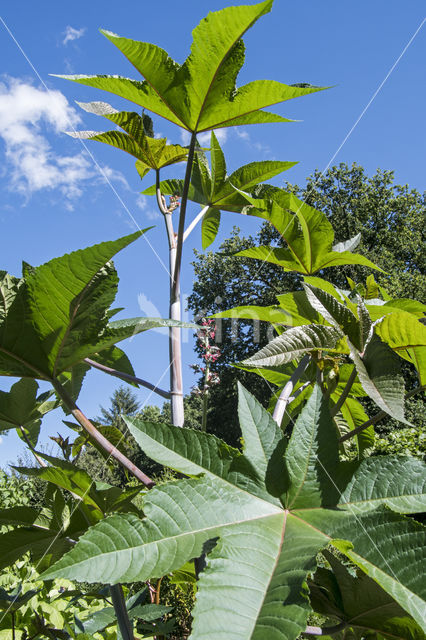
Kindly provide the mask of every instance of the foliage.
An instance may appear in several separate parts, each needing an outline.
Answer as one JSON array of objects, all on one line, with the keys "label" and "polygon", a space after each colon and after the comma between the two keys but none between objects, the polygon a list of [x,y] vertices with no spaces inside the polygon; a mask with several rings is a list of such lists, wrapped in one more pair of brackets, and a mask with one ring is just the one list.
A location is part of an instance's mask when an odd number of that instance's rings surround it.
[{"label": "foliage", "polygon": [[[302,589],[308,573],[314,570],[316,554],[330,541],[384,588],[419,624],[423,624],[421,599],[422,588],[418,570],[420,547],[420,525],[399,514],[423,509],[418,471],[407,474],[406,458],[373,458],[355,466],[339,463],[336,433],[320,388],[316,388],[297,422],[283,458],[286,441],[276,423],[244,389],[240,389],[240,419],[245,445],[242,453],[211,436],[197,431],[155,425],[128,418],[129,429],[153,458],[192,477],[155,488],[146,496],[143,522],[131,515],[114,516],[101,522],[84,536],[72,551],[46,572],[45,579],[60,575],[79,580],[131,581],[172,571],[205,549],[210,549],[207,571],[200,576],[192,638],[205,637],[203,629],[213,630],[217,638],[228,637],[229,629],[239,629],[242,638],[255,636],[261,629],[295,638],[305,629],[309,606]],[[404,536],[404,552],[402,556],[396,551],[398,540]],[[251,598],[246,598],[250,585],[254,589]],[[398,512],[386,510],[385,505],[391,506]],[[386,527],[387,535],[381,536],[382,527]],[[250,548],[250,563],[245,559]]]},{"label": "foliage", "polygon": [[[425,299],[424,283],[423,224],[425,210],[424,196],[408,187],[394,184],[393,172],[379,170],[370,178],[361,166],[340,164],[327,170],[323,175],[318,172],[308,177],[305,189],[286,183],[286,189],[293,192],[309,204],[325,212],[333,227],[337,242],[361,234],[357,250],[387,272],[375,272],[375,279],[392,297]],[[281,236],[271,224],[265,223],[255,238],[243,237],[239,229],[221,245],[218,253],[197,253],[194,264],[195,279],[188,307],[201,316],[241,305],[276,306],[276,295],[301,289],[301,279],[297,273],[285,272],[277,265],[234,257],[234,255],[257,244],[283,246]],[[241,371],[229,368],[229,364],[242,361],[272,337],[265,323],[241,319],[232,321],[224,319],[219,322],[221,359],[215,366],[224,384],[213,390],[208,429],[216,429],[226,415],[227,433],[223,428],[218,434],[233,445],[237,443],[236,402],[236,379],[246,384],[266,407],[275,388],[271,382]],[[340,287],[348,288],[347,276],[356,282],[364,282],[369,270],[355,265],[323,270],[322,277]],[[419,435],[426,425],[424,401],[413,398],[406,402],[406,414],[409,421],[417,423]],[[417,383],[411,367],[403,365],[402,369],[407,389],[413,388]],[[384,433],[399,428],[398,423],[389,418],[382,421],[386,428]]]},{"label": "foliage", "polygon": [[[291,166],[289,162],[250,163],[227,177],[224,153],[212,131],[209,164],[195,134],[220,127],[287,121],[262,109],[319,90],[315,87],[257,80],[237,90],[235,80],[244,60],[243,34],[272,7],[272,0],[255,5],[232,7],[208,15],[193,32],[192,52],[182,66],[176,63],[161,48],[103,32],[142,74],[143,82],[112,76],[71,76],[73,81],[110,91],[170,120],[191,133],[188,149],[154,138],[152,120],[143,113],[119,112],[105,103],[86,103],[85,110],[105,117],[123,131],[81,132],[75,136],[105,142],[134,155],[141,178],[154,169],[156,202],[165,219],[170,261],[170,319],[144,318],[111,321],[118,280],[111,258],[147,230],[68,254],[35,268],[25,263],[21,280],[2,272],[0,286],[0,374],[24,378],[0,396],[0,423],[4,429],[20,429],[39,466],[17,466],[16,471],[46,484],[43,508],[10,502],[0,510],[0,566],[6,569],[30,557],[46,584],[39,606],[35,589],[1,592],[8,632],[36,623],[27,634],[64,638],[119,637],[124,640],[189,632],[189,617],[193,615],[191,638],[271,638],[295,639],[302,634],[421,638],[426,610],[421,568],[424,556],[424,529],[417,515],[425,510],[424,462],[412,456],[371,455],[375,442],[374,424],[385,414],[411,428],[406,412],[402,365],[416,371],[420,384],[407,393],[413,396],[423,389],[426,373],[425,305],[401,296],[393,298],[372,274],[333,285],[325,277],[330,267],[382,269],[356,250],[362,235],[337,237],[326,215],[288,190],[261,183]],[[204,247],[215,239],[221,209],[253,216],[270,223],[262,234],[280,242],[241,248],[239,259],[259,259],[282,272],[277,300],[260,307],[237,299],[237,306],[217,316],[267,322],[277,335],[237,365],[241,371],[253,372],[277,388],[267,410],[243,387],[238,388],[241,447],[237,448],[206,432],[207,396],[185,400],[195,429],[184,423],[179,328],[197,325],[180,322],[180,278],[183,242],[200,220]],[[165,421],[169,408],[140,410],[131,393],[118,389],[101,421],[89,421],[75,402],[87,371],[91,366],[136,385],[147,386],[169,400],[172,426]],[[169,393],[137,377],[128,358],[116,345],[119,341],[155,326],[169,326],[171,383]],[[76,422],[66,421],[78,433],[75,441],[57,436],[63,459],[35,450],[41,416],[59,403]],[[94,479],[90,464],[100,451],[107,465],[112,456],[125,470],[119,486]],[[205,387],[218,355],[210,320],[204,320],[197,334],[206,359]],[[177,621],[160,593],[163,579],[184,608],[196,592],[195,606]],[[160,181],[162,167],[186,160],[185,180]],[[103,600],[100,608],[67,620],[69,609],[87,599]],[[133,461],[139,456],[145,466],[148,455],[164,471],[157,484]],[[81,585],[62,596],[47,590],[52,579],[72,579]],[[185,230],[185,213],[188,199],[204,207]],[[38,395],[37,378],[51,383],[58,401]],[[332,546],[357,567],[353,572],[324,549]],[[335,625],[318,630],[309,624],[316,615]],[[170,214],[180,206],[177,234]],[[25,617],[30,600],[36,613],[29,623]],[[131,594],[120,583],[142,584]],[[98,583],[93,591],[86,594],[82,582]],[[369,608],[387,608],[373,619]],[[126,482],[130,472],[139,481]],[[381,411],[370,417],[374,404]],[[167,209],[164,194],[172,196]],[[283,281],[297,286],[282,288]]]},{"label": "foliage", "polygon": [[237,75],[244,61],[244,45],[241,39],[245,32],[263,15],[272,9],[272,0],[266,0],[256,5],[232,7],[210,14],[194,29],[190,55],[182,66],[170,58],[166,52],[153,44],[129,40],[107,31],[101,31],[127,58],[144,78],[143,82],[115,76],[60,76],[82,84],[105,90],[127,99],[191,132],[196,133],[221,127],[270,122],[288,122],[284,117],[262,111],[266,107],[319,90],[315,87],[290,86],[269,80],[256,81],[237,89],[235,84]]}]

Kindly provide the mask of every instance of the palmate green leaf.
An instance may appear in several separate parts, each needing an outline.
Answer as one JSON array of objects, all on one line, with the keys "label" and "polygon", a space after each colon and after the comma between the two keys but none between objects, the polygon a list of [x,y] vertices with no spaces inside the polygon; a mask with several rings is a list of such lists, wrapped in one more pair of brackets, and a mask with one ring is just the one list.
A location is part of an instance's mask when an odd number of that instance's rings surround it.
[{"label": "palmate green leaf", "polygon": [[65,372],[71,372],[71,386],[77,381],[76,390],[87,368],[82,362],[86,358],[110,348],[118,342],[154,327],[165,326],[186,326],[194,328],[194,323],[184,324],[172,320],[157,318],[136,318],[109,321],[111,314],[110,307],[116,295],[118,279],[115,269],[110,261],[112,256],[145,232],[141,231],[112,242],[106,242],[56,258],[39,267],[24,270],[26,276],[21,281],[5,276],[0,286],[3,304],[0,326],[0,374],[46,379],[50,380]]},{"label": "palmate green leaf", "polygon": [[324,550],[324,554],[332,569],[318,568],[313,578],[309,583],[311,602],[316,612],[332,618],[330,622],[322,626],[335,626],[337,619],[347,624],[346,630],[332,636],[340,640],[350,637],[351,631],[357,635],[351,636],[360,640],[370,631],[376,639],[377,632],[386,640],[421,640],[425,637],[422,630],[389,595],[367,576],[358,571],[356,576],[352,575],[344,565],[329,551]]},{"label": "palmate green leaf", "polygon": [[308,325],[306,326],[290,328],[282,334],[270,341],[265,347],[249,358],[243,361],[243,364],[260,367],[281,365],[290,362],[294,359],[304,355],[304,354],[320,350],[334,350],[339,339],[340,335],[334,327],[319,325]]},{"label": "palmate green leaf", "polygon": [[[0,374],[50,379],[82,360],[88,353],[99,351],[93,346],[108,323],[108,309],[115,297],[118,279],[110,260],[113,255],[139,237],[142,231],[111,242],[106,242],[56,258],[38,267],[29,269],[24,267],[24,278],[19,281],[6,275],[0,286],[3,303],[0,324]],[[113,343],[102,345],[108,347]]]},{"label": "palmate green leaf", "polygon": [[[246,452],[240,455],[223,443],[225,463],[220,461],[220,441],[202,432],[176,428],[155,430],[154,426],[137,420],[127,421],[132,433],[143,442],[146,453],[159,461],[170,462],[182,472],[198,476],[157,486],[146,495],[143,521],[130,514],[110,516],[84,534],[74,549],[43,575],[44,580],[57,577],[110,583],[143,580],[173,571],[208,548],[207,569],[200,574],[191,640],[204,640],[208,637],[227,640],[230,628],[234,637],[244,640],[268,637],[295,640],[305,628],[310,609],[306,585],[307,575],[315,570],[317,552],[331,542],[356,563],[388,592],[419,624],[423,624],[425,587],[421,575],[421,564],[424,551],[424,530],[420,524],[382,506],[378,510],[365,503],[364,494],[358,499],[354,482],[350,488],[351,502],[336,508],[343,481],[349,486],[350,476],[342,474],[337,456],[337,435],[327,411],[327,401],[316,388],[296,423],[287,450],[268,414],[247,392],[242,392],[240,410]],[[380,492],[381,505],[401,497],[392,482],[388,498],[387,483],[373,480],[374,490]],[[281,505],[276,496],[277,483],[285,483]],[[253,470],[256,466],[258,482],[253,482]],[[362,501],[366,510],[354,510]],[[378,457],[376,472],[384,458]],[[343,470],[348,473],[349,466],[343,463]],[[408,488],[402,483],[401,492]]]},{"label": "palmate green leaf", "polygon": [[55,376],[84,358],[84,353],[93,349],[92,345],[97,342],[99,334],[106,329],[108,323],[107,310],[114,300],[117,288],[118,278],[110,262],[113,255],[142,235],[143,232],[137,232],[116,241],[103,243],[52,260],[34,270],[26,279],[28,294],[28,303],[31,313],[31,319],[38,332],[40,341],[47,355],[51,375]]},{"label": "palmate green leaf", "polygon": [[269,221],[278,231],[289,248],[259,247],[260,252],[250,249],[239,252],[235,255],[260,259],[280,265],[285,271],[297,271],[305,275],[309,275],[327,267],[345,264],[360,264],[378,269],[373,263],[363,256],[344,251],[340,252],[332,250],[334,235],[333,229],[325,214],[311,207],[292,194],[276,187],[267,185],[257,190],[256,198],[240,190],[241,194],[252,207],[247,213]]},{"label": "palmate green leaf", "polygon": [[168,56],[167,52],[157,46],[120,37],[108,31],[101,31],[130,61],[146,81],[140,82],[113,76],[60,76],[76,82],[111,92],[145,108],[192,132],[200,132],[220,127],[267,122],[287,122],[285,118],[261,110],[266,107],[317,91],[317,87],[297,87],[266,80],[251,83],[237,90],[235,84],[237,75],[244,61],[244,46],[240,38],[257,20],[271,9],[272,0],[266,0],[257,5],[231,7],[209,14],[194,30],[190,55],[182,66]]}]

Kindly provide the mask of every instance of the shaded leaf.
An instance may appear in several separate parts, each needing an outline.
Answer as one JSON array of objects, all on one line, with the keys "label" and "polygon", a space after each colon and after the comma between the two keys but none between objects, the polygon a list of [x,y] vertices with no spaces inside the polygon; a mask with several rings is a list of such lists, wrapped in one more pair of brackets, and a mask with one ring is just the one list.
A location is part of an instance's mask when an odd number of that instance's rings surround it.
[{"label": "shaded leaf", "polygon": [[404,382],[400,372],[400,365],[397,357],[390,348],[374,334],[362,357],[355,350],[351,350],[351,356],[355,364],[361,385],[372,400],[384,411],[400,422],[410,425],[404,416]]}]

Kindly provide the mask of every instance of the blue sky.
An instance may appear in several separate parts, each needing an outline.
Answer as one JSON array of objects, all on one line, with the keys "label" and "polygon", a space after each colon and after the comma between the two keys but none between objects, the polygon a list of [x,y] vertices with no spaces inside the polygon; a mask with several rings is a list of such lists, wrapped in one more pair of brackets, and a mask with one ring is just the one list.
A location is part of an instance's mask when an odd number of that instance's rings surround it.
[{"label": "blue sky", "polygon": [[[22,258],[34,266],[66,252],[127,234],[136,228],[157,225],[146,236],[120,254],[116,261],[121,282],[116,303],[126,309],[121,316],[167,315],[167,253],[162,221],[150,199],[140,195],[140,191],[152,183],[150,175],[141,183],[130,156],[95,142],[86,147],[62,133],[73,128],[103,130],[102,120],[80,110],[74,101],[106,100],[118,109],[130,107],[114,96],[49,76],[53,73],[117,74],[137,78],[137,73],[115,47],[97,31],[103,27],[126,37],[152,42],[166,49],[180,63],[189,53],[192,29],[208,12],[238,3],[230,1],[200,0],[113,3],[76,0],[70,4],[47,0],[41,3],[6,3],[0,11],[0,49],[2,64],[0,71],[0,178],[1,268],[19,276]],[[246,62],[237,84],[264,78],[288,83],[305,82],[334,88],[281,105],[274,111],[302,122],[241,128],[219,133],[230,171],[250,161],[272,159],[299,161],[298,165],[281,177],[301,185],[311,172],[341,162],[358,162],[371,174],[378,168],[394,170],[396,181],[423,190],[426,140],[424,124],[426,31],[424,1],[386,0],[349,2],[305,0],[296,3],[276,0],[272,12],[261,19],[246,36]],[[124,346],[138,375],[167,388],[167,336],[155,332],[136,337]],[[96,416],[118,384],[116,380],[91,371],[80,399],[81,408],[90,416]],[[255,232],[259,223],[227,213],[213,250],[237,223],[245,234]],[[192,281],[191,260],[193,247],[200,247],[200,233],[195,230],[184,250],[183,293],[190,293]],[[0,467],[15,459],[23,447],[14,432],[0,439]],[[57,432],[66,433],[59,410],[44,422],[41,443]],[[187,364],[194,361],[191,335],[186,335],[184,347],[185,391],[196,381]],[[155,119],[155,130],[175,143],[184,142],[179,129]],[[137,392],[141,403],[160,403],[156,397],[143,390]],[[0,388],[8,390],[12,381],[3,377]],[[164,174],[180,178],[182,168]],[[189,220],[197,214],[197,208],[189,208]]]}]

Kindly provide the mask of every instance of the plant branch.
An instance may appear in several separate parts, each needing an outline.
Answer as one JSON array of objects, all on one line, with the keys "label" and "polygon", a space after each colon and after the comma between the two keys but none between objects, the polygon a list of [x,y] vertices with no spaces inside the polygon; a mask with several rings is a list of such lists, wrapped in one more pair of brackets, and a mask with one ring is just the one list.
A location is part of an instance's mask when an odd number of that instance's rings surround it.
[{"label": "plant branch", "polygon": [[110,585],[111,597],[119,628],[123,640],[134,640],[133,629],[132,624],[129,618],[124,598],[124,596],[121,584]]},{"label": "plant branch", "polygon": [[52,383],[58,395],[70,411],[73,416],[85,430],[105,451],[129,471],[133,475],[147,487],[151,488],[155,483],[105,438],[82,412],[57,379],[53,379]]},{"label": "plant branch", "polygon": [[21,425],[18,429],[23,439],[41,467],[46,467],[48,466],[43,459],[39,457],[39,456],[34,449],[29,440],[24,429]]},{"label": "plant branch", "polygon": [[345,622],[340,623],[340,624],[333,626],[321,628],[322,627],[307,626],[303,633],[308,635],[323,636],[332,635],[337,633],[343,630],[347,627],[347,623]]},{"label": "plant branch", "polygon": [[[342,436],[339,440],[340,443],[345,441],[354,436],[360,433],[372,425],[375,424],[388,415],[385,411],[380,411],[365,422],[346,434]],[[406,400],[416,394],[426,389],[426,384],[421,386],[417,387],[406,394],[405,397]]]},{"label": "plant branch", "polygon": [[355,365],[349,377],[341,395],[335,405],[331,408],[330,413],[333,418],[340,410],[347,398],[349,394],[353,384],[356,378],[357,373]]},{"label": "plant branch", "polygon": [[208,205],[204,207],[188,226],[186,230],[184,231],[183,238],[182,242],[185,242],[187,238],[196,226],[202,219],[207,212],[209,208],[209,206]]},{"label": "plant branch", "polygon": [[166,399],[170,399],[171,396],[169,392],[162,389],[156,386],[149,382],[137,377],[130,374],[125,373],[101,364],[89,358],[85,358],[84,361],[85,362],[92,367],[98,369],[103,372],[121,379],[125,381],[132,382],[145,387],[153,391]]},{"label": "plant branch", "polygon": [[282,390],[274,409],[273,418],[280,427],[287,406],[295,385],[309,364],[310,360],[310,355],[305,355],[301,360],[288,381]]}]

